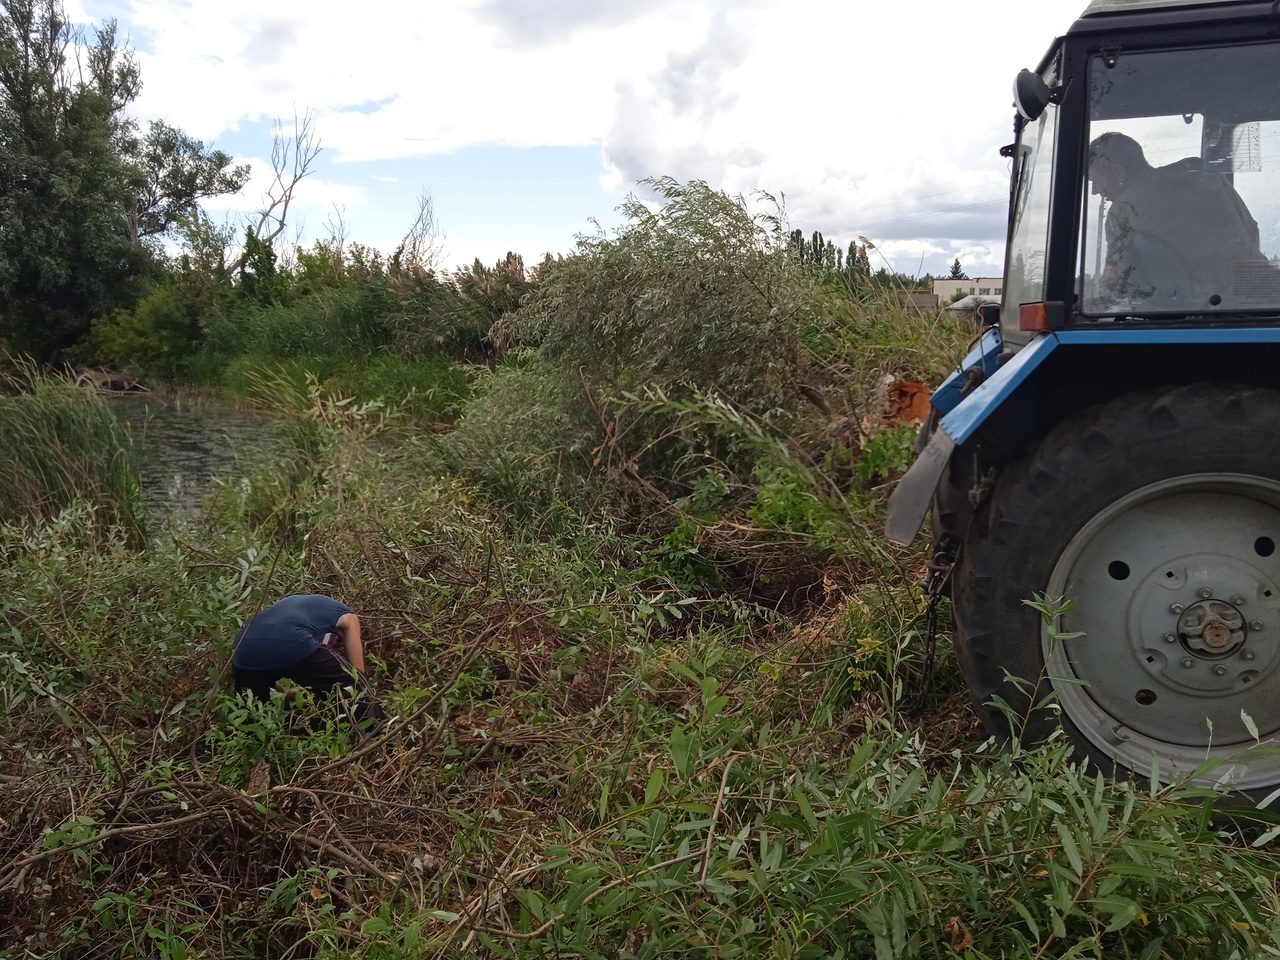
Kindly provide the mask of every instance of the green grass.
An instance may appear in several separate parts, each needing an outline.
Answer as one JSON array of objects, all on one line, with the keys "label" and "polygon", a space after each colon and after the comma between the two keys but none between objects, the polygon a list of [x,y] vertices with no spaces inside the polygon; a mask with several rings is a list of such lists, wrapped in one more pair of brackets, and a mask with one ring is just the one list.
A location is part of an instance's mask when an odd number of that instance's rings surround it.
[{"label": "green grass", "polygon": [[455,414],[470,392],[464,367],[442,356],[404,358],[394,354],[335,356],[302,354],[283,361],[260,353],[244,353],[233,358],[217,369],[213,382],[232,397],[247,400],[273,402],[259,394],[262,379],[281,380],[301,390],[313,378],[328,392],[360,401],[378,401],[395,406],[414,416],[426,419],[447,420]]}]

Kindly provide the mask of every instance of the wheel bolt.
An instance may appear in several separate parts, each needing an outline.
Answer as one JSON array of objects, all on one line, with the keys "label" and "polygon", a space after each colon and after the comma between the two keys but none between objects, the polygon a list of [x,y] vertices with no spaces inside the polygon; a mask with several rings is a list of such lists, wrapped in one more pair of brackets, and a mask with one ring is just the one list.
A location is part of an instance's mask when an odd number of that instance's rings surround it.
[{"label": "wheel bolt", "polygon": [[1210,598],[1214,592],[1210,588],[1206,587],[1201,587],[1197,592],[1199,597],[1206,599]]},{"label": "wheel bolt", "polygon": [[1182,613],[1184,609],[1183,605],[1179,603],[1175,603],[1171,605],[1170,609],[1173,614],[1178,615]]},{"label": "wheel bolt", "polygon": [[1194,666],[1194,662],[1191,658],[1187,657],[1182,660],[1181,663],[1182,667],[1190,669]]},{"label": "wheel bolt", "polygon": [[1238,607],[1245,605],[1245,598],[1241,595],[1237,594],[1232,596],[1231,599],[1232,604]]},{"label": "wheel bolt", "polygon": [[1244,660],[1251,661],[1255,659],[1256,655],[1255,651],[1247,649],[1242,652],[1242,656]]},{"label": "wheel bolt", "polygon": [[1166,633],[1163,637],[1164,642],[1168,643],[1172,643],[1176,642],[1177,638],[1174,633]]},{"label": "wheel bolt", "polygon": [[1263,629],[1264,625],[1262,621],[1258,620],[1250,621],[1249,628],[1254,631],[1259,631]]},{"label": "wheel bolt", "polygon": [[1214,674],[1218,676],[1222,676],[1226,674],[1227,670],[1226,666],[1222,664],[1217,664],[1213,669]]}]

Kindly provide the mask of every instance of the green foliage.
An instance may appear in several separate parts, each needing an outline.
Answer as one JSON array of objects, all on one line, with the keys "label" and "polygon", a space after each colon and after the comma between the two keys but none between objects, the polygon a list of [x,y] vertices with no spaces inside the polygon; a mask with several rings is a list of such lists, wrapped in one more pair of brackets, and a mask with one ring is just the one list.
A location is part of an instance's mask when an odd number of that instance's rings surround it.
[{"label": "green foliage", "polygon": [[135,242],[168,234],[186,218],[199,214],[198,203],[201,199],[239,192],[250,177],[249,164],[231,166],[231,156],[222,151],[206,148],[202,142],[160,120],[152,120],[144,137],[125,150],[135,168],[135,200],[128,212],[129,237]]},{"label": "green foliage", "polygon": [[513,956],[551,956],[556,949],[607,952],[639,930],[621,955],[764,956],[781,948],[789,956],[890,957],[1103,956],[1253,956],[1276,943],[1275,904],[1267,858],[1221,846],[1204,816],[1164,797],[1145,796],[1129,785],[1108,783],[1068,763],[1063,744],[987,764],[964,762],[947,778],[926,774],[924,743],[910,736],[867,736],[843,763],[803,763],[786,775],[769,756],[786,746],[744,743],[726,752],[726,733],[715,735],[715,700],[704,699],[698,723],[671,731],[663,776],[649,779],[654,788],[599,839],[585,834],[545,850],[543,863],[556,864],[560,882],[513,891],[521,907],[512,934],[540,933],[532,942],[493,938]]},{"label": "green foliage", "polygon": [[269,242],[259,239],[251,227],[246,227],[237,291],[240,297],[251,303],[265,306],[278,302],[285,291],[285,283],[278,270],[275,250]]},{"label": "green foliage", "polygon": [[111,368],[165,382],[172,382],[184,373],[199,337],[199,318],[190,311],[192,305],[175,283],[158,284],[132,311],[120,310],[94,324],[87,347],[88,353],[98,362]]},{"label": "green foliage", "polygon": [[[5,0],[0,5],[0,224],[0,335],[42,361],[83,341],[93,319],[131,308],[144,293],[147,280],[159,272],[157,252],[145,242],[170,232],[183,218],[194,214],[199,199],[239,190],[248,177],[248,166],[230,167],[230,158],[158,120],[141,139],[127,111],[142,87],[133,52],[118,43],[114,20],[103,23],[91,40],[69,24],[60,0]],[[163,333],[144,353],[164,352]],[[125,339],[148,330],[145,322]]]},{"label": "green foliage", "polygon": [[134,541],[142,536],[143,526],[139,481],[127,438],[111,411],[100,399],[64,381],[37,376],[32,368],[19,366],[0,380],[0,447],[8,451],[0,464],[0,524],[38,517],[52,519],[79,502],[92,506],[92,522],[123,528]]},{"label": "green foliage", "polygon": [[[130,51],[118,48],[113,21],[105,24],[92,41],[79,37],[69,26],[58,0],[4,0],[0,11],[0,221],[0,335],[41,358],[74,343],[87,332],[90,317],[129,303],[137,296],[139,281],[149,268],[151,253],[129,240],[122,215],[131,202],[133,170],[124,156],[130,125],[123,112],[140,90],[138,69]],[[79,59],[68,60],[69,49]]]},{"label": "green foliage", "polygon": [[351,751],[354,731],[336,700],[319,703],[309,691],[300,688],[296,693],[275,691],[268,702],[259,701],[247,693],[222,697],[215,704],[215,720],[204,736],[210,771],[222,783],[242,789],[248,786],[255,766],[265,762],[273,781],[289,781],[304,763],[332,761]]},{"label": "green foliage", "polygon": [[537,281],[526,271],[523,259],[519,254],[509,252],[491,268],[482,264],[478,258],[468,267],[454,273],[451,279],[459,297],[458,317],[452,335],[467,354],[474,356],[483,356],[488,347],[490,335],[493,326],[518,309],[526,295],[536,289]]},{"label": "green foliage", "polygon": [[813,536],[820,544],[829,547],[834,544],[833,534],[838,530],[838,514],[815,493],[812,479],[805,471],[780,467],[762,467],[757,470],[759,485],[754,503],[748,510],[748,516],[757,523],[768,528]]},{"label": "green foliage", "polygon": [[581,402],[580,385],[564,370],[539,358],[528,358],[519,363],[509,363],[476,384],[476,393],[451,432],[439,441],[446,461],[456,470],[475,478],[506,502],[516,505],[532,493],[519,475],[527,476],[532,486],[542,486],[545,495],[536,499],[544,504],[557,478],[568,472],[574,478],[589,469],[598,422]]},{"label": "green foliage", "polygon": [[380,402],[424,419],[448,420],[458,412],[469,395],[470,387],[461,368],[444,357],[437,355],[408,358],[396,354],[377,353],[367,360],[356,360],[343,365],[326,380],[326,384],[335,394]]},{"label": "green foliage", "polygon": [[876,477],[887,478],[891,473],[905,471],[914,458],[914,443],[917,431],[912,425],[899,425],[876,433],[866,438],[861,455],[854,468],[858,476],[868,480]]},{"label": "green foliage", "polygon": [[621,208],[631,222],[613,239],[601,236],[580,239],[577,255],[542,264],[538,289],[528,295],[522,309],[504,319],[494,331],[501,343],[535,346],[544,357],[581,376],[591,399],[605,399],[644,387],[677,393],[685,383],[696,383],[705,391],[719,393],[750,411],[765,413],[785,400],[801,368],[795,332],[813,308],[813,288],[788,255],[775,215],[752,213],[745,199],[731,198],[699,182],[684,184],[663,178],[645,182],[665,203],[655,212],[633,197]]}]

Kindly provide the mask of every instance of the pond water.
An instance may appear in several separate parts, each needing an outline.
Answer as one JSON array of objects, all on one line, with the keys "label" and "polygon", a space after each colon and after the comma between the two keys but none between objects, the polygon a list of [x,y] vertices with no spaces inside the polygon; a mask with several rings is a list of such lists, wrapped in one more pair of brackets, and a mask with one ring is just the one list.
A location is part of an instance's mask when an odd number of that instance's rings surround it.
[{"label": "pond water", "polygon": [[240,410],[207,401],[189,402],[163,401],[150,396],[113,396],[107,399],[119,419],[126,425],[135,443],[135,455],[141,476],[143,500],[151,514],[160,519],[177,515],[196,516],[202,499],[214,490],[215,477],[228,478],[244,472],[246,468],[273,458],[283,451],[280,425],[269,414]]}]

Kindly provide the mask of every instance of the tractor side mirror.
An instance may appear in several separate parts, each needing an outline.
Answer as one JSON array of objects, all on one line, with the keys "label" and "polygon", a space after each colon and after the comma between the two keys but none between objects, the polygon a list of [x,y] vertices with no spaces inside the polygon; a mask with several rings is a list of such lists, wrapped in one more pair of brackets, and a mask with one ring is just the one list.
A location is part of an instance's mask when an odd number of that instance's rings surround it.
[{"label": "tractor side mirror", "polygon": [[984,331],[993,327],[997,327],[1000,322],[1000,305],[996,303],[985,303],[978,306],[976,311],[980,330]]},{"label": "tractor side mirror", "polygon": [[1038,74],[1028,69],[1023,69],[1017,74],[1014,84],[1014,105],[1019,115],[1029,122],[1037,120],[1051,101],[1052,96],[1050,88]]}]

